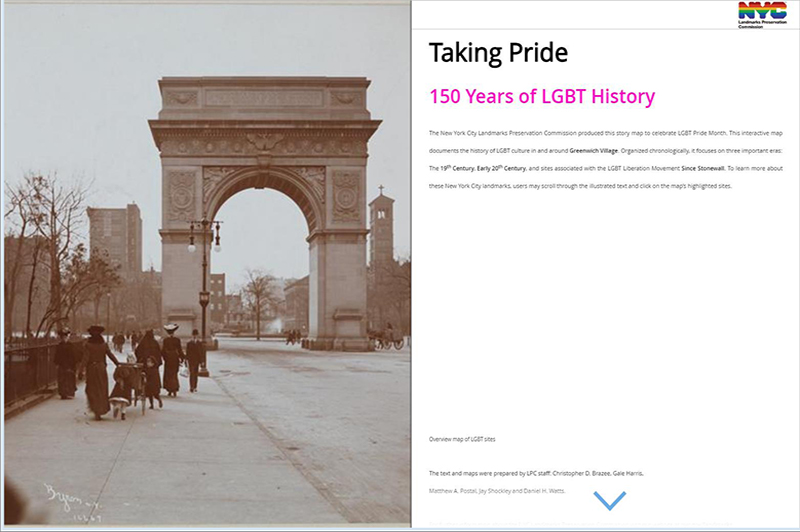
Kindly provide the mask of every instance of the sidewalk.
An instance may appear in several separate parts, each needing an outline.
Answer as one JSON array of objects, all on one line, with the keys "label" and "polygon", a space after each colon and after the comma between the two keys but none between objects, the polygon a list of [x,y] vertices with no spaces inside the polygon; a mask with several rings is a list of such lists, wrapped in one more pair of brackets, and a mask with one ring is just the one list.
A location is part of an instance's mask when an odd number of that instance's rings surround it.
[{"label": "sidewalk", "polygon": [[163,397],[164,409],[147,410],[143,417],[140,408],[129,408],[126,422],[112,419],[110,411],[99,423],[87,412],[82,382],[75,400],[53,399],[5,422],[5,473],[38,506],[48,510],[48,525],[90,523],[94,525],[277,525],[284,524],[335,525],[347,522],[325,495],[324,486],[313,485],[269,436],[213,379],[201,379],[196,394],[188,394],[188,380],[181,377],[181,391],[177,398]]}]

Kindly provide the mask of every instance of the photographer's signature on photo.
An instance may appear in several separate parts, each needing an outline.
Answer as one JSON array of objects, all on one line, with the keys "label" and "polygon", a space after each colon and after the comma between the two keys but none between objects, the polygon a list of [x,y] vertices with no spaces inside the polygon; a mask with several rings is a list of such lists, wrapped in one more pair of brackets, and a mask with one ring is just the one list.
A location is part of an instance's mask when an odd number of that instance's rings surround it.
[{"label": "photographer's signature on photo", "polygon": [[101,523],[103,518],[99,515],[92,515],[92,512],[99,510],[100,506],[97,502],[85,501],[81,498],[58,491],[51,485],[47,483],[43,483],[46,490],[49,501],[57,501],[62,509],[66,513],[73,513],[74,520],[83,523]]}]

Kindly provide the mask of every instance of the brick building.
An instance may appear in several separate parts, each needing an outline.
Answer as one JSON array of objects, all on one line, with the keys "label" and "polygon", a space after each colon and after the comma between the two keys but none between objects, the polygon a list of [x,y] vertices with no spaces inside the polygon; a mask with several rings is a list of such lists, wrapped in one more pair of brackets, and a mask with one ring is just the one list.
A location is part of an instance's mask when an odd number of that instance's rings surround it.
[{"label": "brick building", "polygon": [[88,208],[87,212],[90,222],[90,253],[97,253],[106,254],[113,265],[119,265],[120,276],[126,279],[131,279],[142,272],[142,223],[139,207],[135,204],[129,204],[124,208]]}]

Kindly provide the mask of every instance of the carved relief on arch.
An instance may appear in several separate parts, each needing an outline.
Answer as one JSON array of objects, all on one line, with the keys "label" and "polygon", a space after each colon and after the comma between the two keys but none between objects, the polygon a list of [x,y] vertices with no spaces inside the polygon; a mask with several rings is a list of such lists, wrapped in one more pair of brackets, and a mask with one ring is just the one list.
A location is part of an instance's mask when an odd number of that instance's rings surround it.
[{"label": "carved relief on arch", "polygon": [[[208,210],[210,206],[209,203],[212,196],[219,184],[232,174],[244,167],[230,166],[208,166],[203,168],[203,201],[204,209]],[[304,166],[302,167],[285,167],[301,177],[313,192],[317,199],[321,204],[325,203],[325,166]]]},{"label": "carved relief on arch", "polygon": [[257,166],[203,166],[202,185],[202,192],[198,192],[198,201],[202,198],[203,203],[202,207],[204,215],[209,218],[213,217],[226,201],[235,194],[248,189],[272,189],[284,194],[299,207],[307,221],[309,232],[325,227],[326,212],[324,207],[326,188],[325,166]]},{"label": "carved relief on arch", "polygon": [[313,191],[318,200],[323,204],[325,203],[325,166],[312,166],[310,167],[292,167],[291,169],[303,178]]},{"label": "carved relief on arch", "polygon": [[167,174],[169,204],[168,215],[168,220],[173,221],[187,221],[193,219],[195,212],[195,186],[196,172],[193,170],[170,170]]},{"label": "carved relief on arch", "polygon": [[360,214],[359,203],[360,192],[359,189],[360,175],[358,171],[352,170],[334,170],[333,175],[333,222],[359,222],[361,218]]},{"label": "carved relief on arch", "polygon": [[203,167],[203,201],[204,209],[208,208],[210,198],[216,187],[228,176],[242,167]]},{"label": "carved relief on arch", "polygon": [[198,100],[198,92],[193,90],[187,91],[176,91],[166,91],[163,95],[163,102],[165,107],[182,106],[197,106]]},{"label": "carved relief on arch", "polygon": [[367,142],[365,138],[354,136],[313,134],[305,135],[254,135],[226,138],[197,134],[164,139],[159,146],[162,156],[255,156],[266,154],[275,156],[336,157],[363,157],[367,155]]},{"label": "carved relief on arch", "polygon": [[347,107],[364,107],[365,105],[363,92],[358,91],[331,91],[331,105],[334,107],[342,106]]}]

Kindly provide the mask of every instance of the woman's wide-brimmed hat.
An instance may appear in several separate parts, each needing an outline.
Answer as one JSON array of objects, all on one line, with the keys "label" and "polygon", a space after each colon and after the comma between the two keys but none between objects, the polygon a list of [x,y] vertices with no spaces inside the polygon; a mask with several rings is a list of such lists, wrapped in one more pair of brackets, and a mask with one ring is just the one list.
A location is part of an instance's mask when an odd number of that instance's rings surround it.
[{"label": "woman's wide-brimmed hat", "polygon": [[98,325],[93,325],[88,328],[88,332],[91,334],[100,334],[106,329],[102,326]]},{"label": "woman's wide-brimmed hat", "polygon": [[179,327],[179,325],[173,323],[169,323],[162,328],[169,333],[174,333]]},{"label": "woman's wide-brimmed hat", "polygon": [[71,332],[69,328],[67,327],[63,327],[58,333],[59,336],[68,336]]}]

